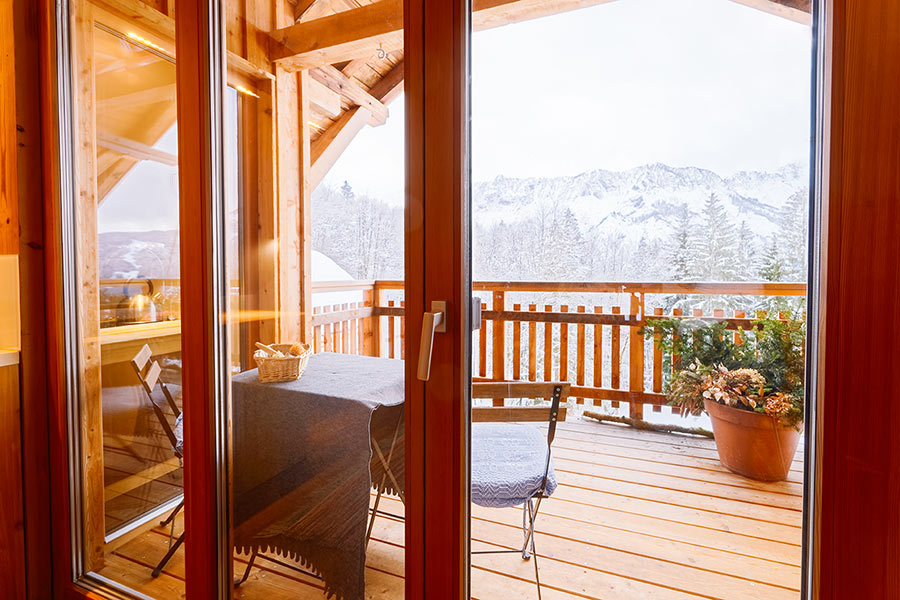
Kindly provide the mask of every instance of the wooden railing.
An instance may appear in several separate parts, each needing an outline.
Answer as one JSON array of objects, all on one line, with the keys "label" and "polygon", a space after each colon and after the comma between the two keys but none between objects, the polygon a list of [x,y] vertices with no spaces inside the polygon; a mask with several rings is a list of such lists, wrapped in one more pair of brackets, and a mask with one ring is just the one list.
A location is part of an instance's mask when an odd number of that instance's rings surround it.
[{"label": "wooden railing", "polygon": [[[628,402],[631,418],[642,418],[644,404],[659,412],[667,401],[663,395],[664,363],[661,351],[639,332],[649,319],[670,316],[687,316],[727,322],[728,329],[749,329],[760,315],[727,306],[752,297],[804,297],[807,291],[804,283],[648,283],[644,282],[606,283],[578,282],[475,282],[472,287],[482,306],[480,329],[473,333],[473,372],[478,380],[569,381],[572,395],[578,403],[612,402],[613,408]],[[345,352],[404,359],[405,334],[402,281],[358,281],[314,284],[313,293],[362,291],[362,301],[328,305],[316,309],[313,319],[316,351]]]}]

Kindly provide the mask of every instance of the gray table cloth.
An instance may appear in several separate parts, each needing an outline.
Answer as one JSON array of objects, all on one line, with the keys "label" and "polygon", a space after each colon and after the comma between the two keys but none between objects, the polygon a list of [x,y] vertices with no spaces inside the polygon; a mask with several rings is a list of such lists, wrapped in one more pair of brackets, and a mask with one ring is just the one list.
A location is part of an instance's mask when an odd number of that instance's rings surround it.
[{"label": "gray table cloth", "polygon": [[385,481],[382,491],[395,492],[371,446],[376,442],[386,456],[399,426],[399,434],[390,466],[400,485],[403,481],[403,433],[404,370],[403,361],[352,355],[324,353],[312,356],[303,377],[293,382],[261,384],[254,369],[233,377],[234,537],[238,551],[273,552],[296,560],[323,578],[327,596],[347,600],[362,600],[365,595],[365,540],[371,487]]}]

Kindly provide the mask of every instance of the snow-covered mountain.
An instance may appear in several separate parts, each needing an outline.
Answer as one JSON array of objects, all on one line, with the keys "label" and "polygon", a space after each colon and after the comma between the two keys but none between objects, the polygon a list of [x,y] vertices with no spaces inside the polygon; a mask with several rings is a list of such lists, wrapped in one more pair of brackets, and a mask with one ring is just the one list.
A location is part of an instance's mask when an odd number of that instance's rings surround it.
[{"label": "snow-covered mountain", "polygon": [[709,170],[692,167],[673,167],[657,163],[623,171],[594,170],[573,176],[548,178],[512,178],[500,176],[492,180],[473,184],[473,214],[477,224],[488,225],[501,221],[512,222],[537,216],[553,207],[572,209],[584,229],[600,227],[608,231],[618,231],[630,239],[667,237],[677,216],[685,206],[696,213],[713,192],[720,198],[736,226],[744,222],[753,233],[764,236],[771,232],[779,217],[780,211],[792,194],[805,190],[809,181],[802,165],[791,164],[772,172],[746,171],[724,178]]}]

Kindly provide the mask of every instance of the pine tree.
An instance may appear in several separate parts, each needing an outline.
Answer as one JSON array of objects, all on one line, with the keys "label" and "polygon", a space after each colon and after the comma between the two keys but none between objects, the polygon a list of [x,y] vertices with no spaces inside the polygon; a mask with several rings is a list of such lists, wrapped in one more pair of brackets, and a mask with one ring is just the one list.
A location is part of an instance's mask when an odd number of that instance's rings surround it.
[{"label": "pine tree", "polygon": [[736,273],[736,279],[740,281],[752,280],[756,277],[757,269],[757,251],[754,236],[747,226],[746,221],[742,221],[738,233],[735,251]]},{"label": "pine tree", "polygon": [[688,209],[686,205],[682,205],[678,213],[678,218],[674,226],[673,232],[668,244],[667,256],[671,265],[669,277],[673,281],[691,281],[694,277],[694,265],[696,246],[693,241],[694,225],[693,213]]},{"label": "pine tree", "polygon": [[776,282],[785,280],[786,271],[785,262],[779,251],[777,243],[778,239],[774,233],[767,242],[765,250],[761,262],[759,272],[759,277],[765,281]]},{"label": "pine tree", "polygon": [[344,199],[349,201],[354,199],[355,195],[353,191],[351,186],[347,180],[345,180],[342,185],[340,191],[341,194]]},{"label": "pine tree", "polygon": [[785,267],[785,280],[792,281],[806,281],[807,275],[808,231],[808,207],[809,197],[807,189],[797,192],[790,197],[781,212],[780,224],[781,228],[780,245],[783,250],[783,255]]},{"label": "pine tree", "polygon": [[721,201],[716,194],[712,193],[706,202],[700,216],[700,229],[698,237],[696,258],[695,262],[697,278],[707,281],[734,281],[736,272],[736,266],[735,247],[737,243],[737,238],[734,227]]}]

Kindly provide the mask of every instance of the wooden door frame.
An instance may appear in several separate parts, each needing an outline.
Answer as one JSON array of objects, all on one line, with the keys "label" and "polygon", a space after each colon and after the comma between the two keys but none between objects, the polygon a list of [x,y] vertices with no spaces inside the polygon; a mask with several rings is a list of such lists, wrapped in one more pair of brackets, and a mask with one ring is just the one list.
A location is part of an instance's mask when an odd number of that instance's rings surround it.
[{"label": "wooden door frame", "polygon": [[[469,2],[465,0],[406,0],[404,10],[406,146],[405,279],[406,323],[406,524],[405,528],[406,600],[449,600],[468,597],[468,399],[470,383],[470,326],[468,309],[471,292],[469,260],[468,113]],[[417,366],[423,314],[434,300],[447,300],[448,331],[435,336],[430,379],[427,383],[417,380]]]},{"label": "wooden door frame", "polygon": [[[900,363],[900,351],[883,329],[896,305],[885,291],[899,287],[894,240],[900,237],[900,223],[896,216],[896,181],[900,180],[900,160],[894,154],[900,135],[897,86],[889,84],[900,62],[892,19],[899,18],[894,0],[827,0],[824,13],[822,142],[824,156],[820,295],[816,446],[821,449],[814,476],[815,510],[811,580],[814,598],[847,598],[853,592],[897,590],[895,566],[900,535],[898,516],[900,466],[890,458],[897,444],[900,412],[887,410],[900,399],[887,381]],[[428,584],[429,598],[459,598],[465,594],[465,515],[451,508],[465,494],[464,464],[441,459],[461,452],[465,441],[460,402],[464,367],[452,369],[452,363],[464,359],[464,286],[457,276],[466,269],[459,247],[436,250],[430,234],[441,231],[435,220],[450,213],[453,236],[463,236],[465,159],[455,150],[466,147],[454,134],[464,131],[465,107],[463,80],[467,58],[461,0],[425,4],[424,0],[406,0],[407,95],[436,102],[407,102],[407,133],[410,210],[407,215],[407,303],[409,315],[419,315],[431,299],[450,299],[451,337],[436,339],[433,381],[420,385],[408,371],[408,486],[423,493],[408,505],[407,598],[422,598]],[[69,508],[65,370],[65,341],[61,333],[63,324],[60,219],[55,9],[53,0],[40,1],[41,73],[39,95],[42,120],[42,154],[48,431],[51,509],[42,516],[51,523],[54,598],[98,597],[70,582]],[[196,460],[186,470],[186,486],[204,501],[187,514],[194,541],[188,544],[193,598],[211,598],[219,579],[210,554],[202,554],[219,543],[210,492],[216,489],[209,433],[212,419],[207,406],[190,404],[193,423],[187,433]],[[203,6],[191,11],[189,2],[179,6],[180,38],[194,49],[202,48]],[[422,251],[451,267],[448,279],[426,278],[424,266],[409,250]],[[852,403],[857,398],[870,398],[882,412],[878,420],[854,413]],[[191,343],[194,369],[209,363],[208,343],[204,337]],[[207,125],[199,98],[192,118],[184,124],[200,136]],[[449,162],[441,174],[440,153],[432,141],[448,131],[453,142],[442,150]],[[436,513],[447,521],[426,536],[425,520]],[[417,340],[420,324],[415,316],[410,319],[407,339]],[[190,184],[203,194],[205,173],[198,169]],[[882,369],[880,378],[858,376],[874,365]],[[201,254],[190,270],[199,274],[209,255]],[[424,558],[438,555],[445,564],[433,568]],[[200,232],[183,242],[200,249]],[[451,381],[450,392],[436,390],[438,380]],[[454,57],[448,64],[441,59],[441,47]],[[188,292],[202,298],[201,282]],[[33,79],[17,79],[17,85],[37,85]],[[196,386],[213,385],[207,375]],[[25,479],[43,478],[43,473],[32,472]],[[449,19],[450,27],[439,27],[440,19]],[[203,73],[199,60],[192,72]],[[200,77],[184,84],[199,86]],[[442,81],[438,69],[449,69]],[[44,360],[44,354],[22,358]],[[25,397],[36,390],[22,388]],[[436,447],[440,439],[451,446]],[[412,344],[408,356],[417,356]]]}]

